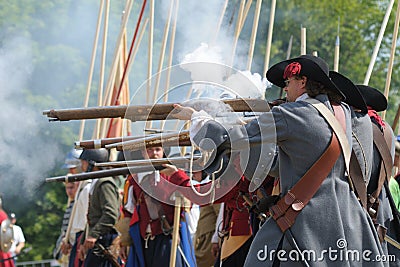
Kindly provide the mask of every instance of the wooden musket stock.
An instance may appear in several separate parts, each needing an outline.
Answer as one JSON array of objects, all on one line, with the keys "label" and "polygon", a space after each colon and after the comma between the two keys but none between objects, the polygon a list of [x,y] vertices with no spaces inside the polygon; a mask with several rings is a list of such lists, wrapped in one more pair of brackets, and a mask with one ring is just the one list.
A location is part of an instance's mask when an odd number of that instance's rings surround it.
[{"label": "wooden musket stock", "polygon": [[115,148],[120,151],[123,150],[137,150],[145,148],[161,146],[190,146],[191,144],[189,133],[189,131],[183,131],[178,133],[174,133],[160,134],[133,140],[110,144],[105,146],[107,148]]},{"label": "wooden musket stock", "polygon": [[105,148],[107,144],[108,145],[125,141],[134,140],[144,138],[144,136],[127,136],[123,137],[119,137],[107,138],[91,140],[76,141],[74,144],[76,149],[94,149]]},{"label": "wooden musket stock", "polygon": [[[166,120],[176,119],[170,115],[174,109],[174,103],[164,103],[162,104],[126,106],[128,105],[116,106],[108,106],[96,107],[82,108],[51,110],[47,110],[43,111],[43,114],[50,118],[49,121],[63,121],[89,119],[110,118],[123,118],[135,121]],[[236,112],[264,112],[269,110],[268,103],[262,99],[227,99],[222,102],[231,106],[232,110]],[[195,107],[199,103],[205,103],[205,99],[189,105]]]}]

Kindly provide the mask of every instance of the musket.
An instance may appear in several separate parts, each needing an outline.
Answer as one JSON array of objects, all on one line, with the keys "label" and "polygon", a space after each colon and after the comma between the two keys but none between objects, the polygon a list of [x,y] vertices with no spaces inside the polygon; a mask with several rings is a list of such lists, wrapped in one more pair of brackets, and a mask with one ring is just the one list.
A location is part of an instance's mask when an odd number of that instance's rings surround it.
[{"label": "musket", "polygon": [[163,146],[190,146],[191,144],[189,131],[182,131],[178,133],[176,132],[171,133],[154,135],[147,137],[116,143],[111,144],[104,146],[107,148],[115,148],[120,151],[123,150],[137,150],[150,147]]},{"label": "musket", "polygon": [[[86,172],[77,174],[72,174],[61,176],[46,178],[46,182],[73,182],[86,180],[93,179],[123,175],[127,175],[131,173],[139,173],[146,172],[163,169],[163,164],[173,164],[171,165],[187,163],[190,159],[190,157],[172,157],[174,158],[155,159],[141,160],[137,160],[137,163],[130,163],[136,166],[126,166],[126,162],[124,161],[126,167],[121,167],[90,172]],[[201,157],[193,154],[193,159],[199,160]],[[113,162],[108,162],[108,166],[112,166]],[[97,166],[100,164],[96,164]]]},{"label": "musket", "polygon": [[97,171],[87,172],[77,174],[73,174],[62,176],[53,177],[47,178],[44,180],[47,182],[67,182],[65,183],[72,182],[81,181],[85,180],[101,178],[113,176],[123,175],[127,175],[129,174],[131,170],[138,173],[141,172],[149,171],[153,169],[154,171],[154,168],[150,166],[146,166],[144,167],[140,167],[140,170],[136,168],[124,167]]},{"label": "musket", "polygon": [[94,149],[105,148],[106,146],[107,145],[115,143],[119,143],[124,141],[133,140],[137,139],[144,138],[144,136],[127,136],[123,137],[119,137],[107,138],[90,140],[76,141],[74,144],[76,149]]},{"label": "musket", "polygon": [[201,159],[201,155],[193,155],[193,157],[189,156],[179,157],[165,158],[153,159],[149,160],[147,159],[141,160],[119,161],[112,162],[96,163],[95,166],[102,167],[111,167],[115,168],[120,167],[137,167],[152,164],[150,165],[159,166],[165,164],[179,165],[187,163],[192,159],[195,160]]},{"label": "musket", "polygon": [[[174,103],[162,103],[164,104],[144,105],[133,105],[129,106],[125,105],[117,106],[107,106],[83,108],[61,109],[56,110],[54,109],[43,111],[43,114],[50,118],[49,121],[63,121],[88,119],[111,118],[123,118],[135,121],[166,120],[176,119],[170,115],[174,109]],[[225,104],[230,105],[233,111],[238,112],[264,112],[269,110],[268,103],[262,99],[252,99],[228,99],[222,100]],[[182,104],[194,107],[203,105],[211,100],[200,99],[189,103],[184,103]]]}]

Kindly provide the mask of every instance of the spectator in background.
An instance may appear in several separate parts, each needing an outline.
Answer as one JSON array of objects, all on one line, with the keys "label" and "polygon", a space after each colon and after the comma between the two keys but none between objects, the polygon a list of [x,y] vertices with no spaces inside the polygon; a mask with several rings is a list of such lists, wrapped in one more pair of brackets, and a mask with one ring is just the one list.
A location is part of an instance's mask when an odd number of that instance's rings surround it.
[{"label": "spectator in background", "polygon": [[400,172],[399,172],[392,178],[391,178],[389,183],[390,191],[392,195],[392,197],[397,209],[400,211]]},{"label": "spectator in background", "polygon": [[69,183],[65,183],[65,188],[66,194],[68,197],[68,201],[66,210],[65,210],[62,222],[61,231],[60,235],[57,240],[55,250],[54,248],[53,254],[54,258],[60,262],[62,267],[67,267],[68,265],[68,258],[67,254],[65,254],[63,250],[64,244],[66,240],[67,231],[69,223],[70,217],[75,201],[75,195],[76,195],[79,184],[78,182],[67,182]]},{"label": "spectator in background", "polygon": [[15,264],[16,263],[17,257],[21,252],[25,245],[25,238],[22,230],[20,226],[16,224],[17,219],[15,213],[11,213],[10,216],[11,222],[13,226],[14,239],[12,245],[10,249],[11,255],[14,259]]},{"label": "spectator in background", "polygon": [[[4,242],[0,242],[0,267],[15,267],[14,262],[12,259],[11,254],[7,249],[9,245],[11,240],[11,236],[10,231],[8,231],[11,224],[9,225],[10,221],[9,221],[7,213],[3,210],[2,203],[2,198],[0,194],[0,225],[5,221],[7,226],[1,229],[5,244],[2,243]],[[6,233],[8,235],[3,235]]]},{"label": "spectator in background", "polygon": [[[80,183],[78,182],[72,182],[68,183],[65,183],[65,187],[66,193],[68,197],[67,207],[65,211],[62,223],[61,233],[56,243],[56,246],[53,252],[54,259],[55,258],[62,264],[60,265],[65,267],[69,265],[69,257],[71,246],[69,243],[69,236],[71,231],[70,220],[71,215],[75,201],[75,197],[78,191]],[[78,156],[83,152],[75,149],[73,149],[68,152],[62,169],[68,169],[67,175],[76,174],[81,172],[81,163]]]}]

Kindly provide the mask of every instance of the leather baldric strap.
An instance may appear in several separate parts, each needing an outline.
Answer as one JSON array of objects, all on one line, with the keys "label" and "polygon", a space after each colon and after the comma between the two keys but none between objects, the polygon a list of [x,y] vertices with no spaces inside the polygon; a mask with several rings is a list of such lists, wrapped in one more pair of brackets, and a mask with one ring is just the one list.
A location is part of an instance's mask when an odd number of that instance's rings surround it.
[{"label": "leather baldric strap", "polygon": [[[349,174],[349,169],[351,150],[345,132],[344,116],[345,117],[343,110],[341,113],[341,118],[337,118],[338,115],[335,109],[336,114],[335,115],[321,102],[313,98],[307,98],[305,101],[312,104],[314,108],[316,108],[325,119],[336,134],[343,153],[344,158],[345,162],[346,170]],[[342,123],[338,122],[342,120]]]},{"label": "leather baldric strap", "polygon": [[356,157],[354,150],[352,150],[352,152],[350,162],[350,167],[349,174],[354,186],[354,190],[360,201],[364,209],[367,210],[367,186],[363,178],[362,171],[359,163]]},{"label": "leather baldric strap", "polygon": [[380,172],[377,189],[370,195],[374,198],[377,199],[382,189],[385,179],[389,182],[393,165],[392,157],[387,143],[390,143],[389,136],[385,137],[377,125],[373,123],[373,136],[374,144],[378,151],[382,159],[380,167]]},{"label": "leather baldric strap", "polygon": [[[333,106],[335,113],[334,117],[332,113],[326,106],[315,99],[318,103],[312,103],[315,108],[315,104],[321,103],[324,107],[318,106],[318,110],[322,109],[324,113],[320,112],[328,122],[330,125],[335,124],[330,143],[328,147],[321,156],[304,175],[292,188],[286,195],[277,202],[278,203],[270,208],[270,212],[273,218],[277,223],[282,232],[284,232],[293,225],[297,216],[308,203],[317,191],[326,177],[328,176],[341,153],[341,148],[339,139],[335,130],[341,131],[340,135],[343,140],[343,145],[348,147],[345,151],[349,151],[349,146],[344,134],[345,125],[344,122],[345,117],[343,109],[339,106]],[[324,116],[328,111],[328,117]],[[345,159],[350,157],[348,154]]]}]

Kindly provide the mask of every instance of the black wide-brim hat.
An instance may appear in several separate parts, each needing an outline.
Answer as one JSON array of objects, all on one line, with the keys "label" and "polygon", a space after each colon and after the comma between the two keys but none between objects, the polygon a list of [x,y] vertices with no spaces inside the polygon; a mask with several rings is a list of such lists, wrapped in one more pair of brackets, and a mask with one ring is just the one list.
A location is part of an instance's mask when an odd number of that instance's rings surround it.
[{"label": "black wide-brim hat", "polygon": [[335,71],[330,71],[329,73],[332,80],[343,94],[344,94],[346,98],[345,102],[351,106],[355,107],[357,109],[361,110],[361,112],[366,113],[368,112],[366,101],[364,99],[360,91],[356,85],[349,79],[345,76]]},{"label": "black wide-brim hat", "polygon": [[301,67],[299,73],[296,74],[296,76],[305,76],[312,80],[319,82],[327,88],[340,94],[345,98],[345,96],[336,86],[332,81],[329,76],[329,69],[328,65],[322,58],[311,55],[301,55],[301,56],[280,62],[272,66],[267,72],[266,77],[270,82],[279,87],[284,88],[285,84],[284,72],[286,67],[290,64],[294,62],[299,63]]},{"label": "black wide-brim hat", "polygon": [[377,89],[369,86],[363,85],[356,85],[360,92],[364,98],[367,105],[376,111],[380,112],[386,110],[387,108],[388,103],[386,97]]}]

